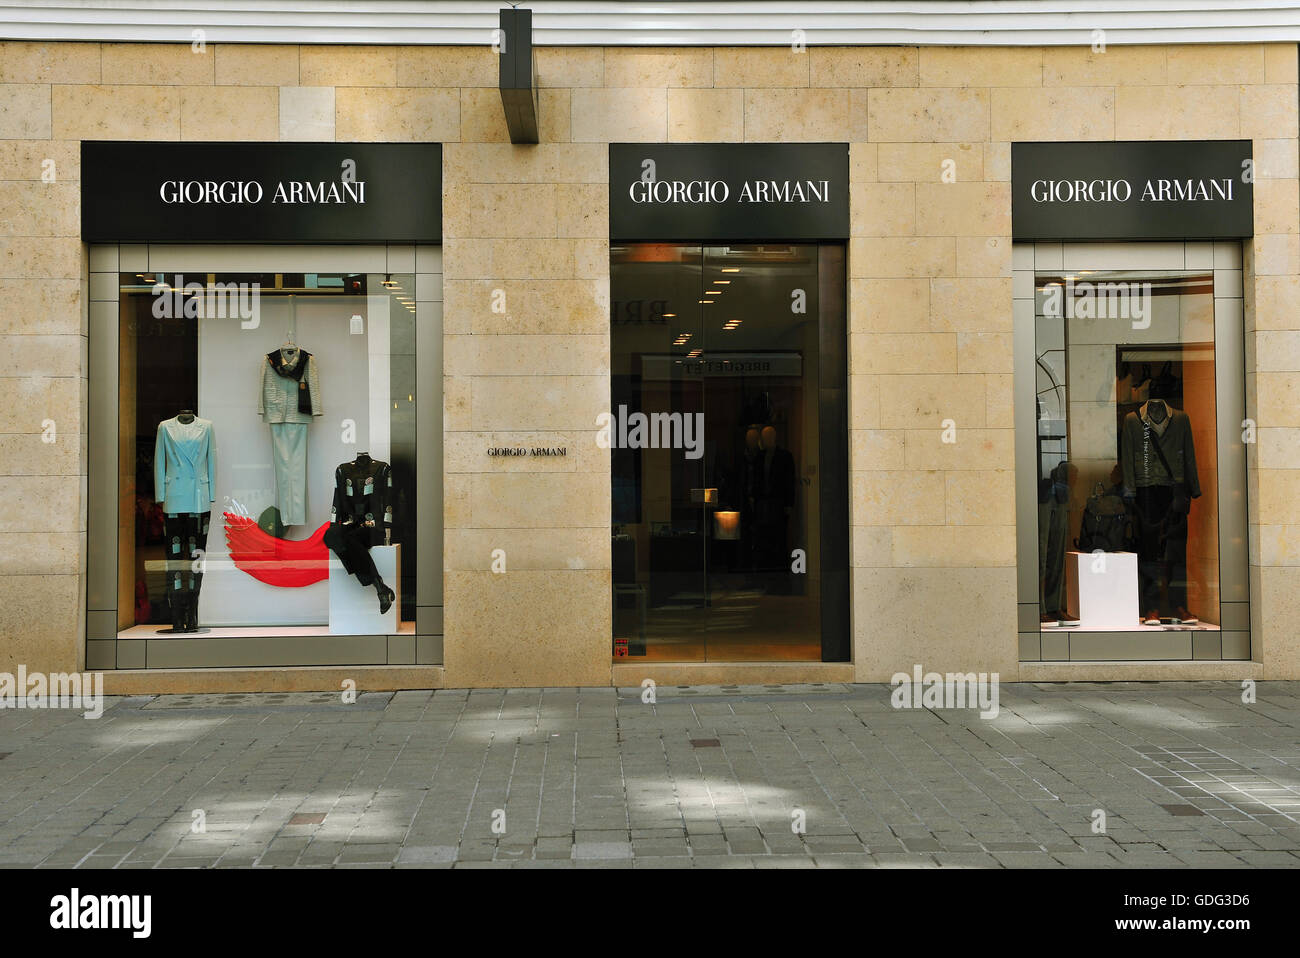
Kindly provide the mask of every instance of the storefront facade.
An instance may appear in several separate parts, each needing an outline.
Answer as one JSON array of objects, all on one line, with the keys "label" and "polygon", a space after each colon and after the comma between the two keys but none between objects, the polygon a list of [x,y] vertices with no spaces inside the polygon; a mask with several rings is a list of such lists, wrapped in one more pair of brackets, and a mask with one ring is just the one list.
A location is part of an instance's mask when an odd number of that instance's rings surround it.
[{"label": "storefront facade", "polygon": [[[496,53],[488,46],[3,41],[0,45],[0,149],[5,157],[3,386],[11,495],[0,522],[0,670],[104,669],[109,692],[252,689],[465,687],[884,681],[898,671],[998,672],[1003,680],[1300,678],[1300,216],[1296,44],[997,46],[803,46],[547,46],[535,38],[538,144],[510,143]],[[277,348],[293,295],[307,310],[347,282],[332,354],[361,337],[345,322],[364,309],[392,317],[392,335],[321,384],[330,446],[308,446],[307,512],[287,538],[303,540],[327,520],[334,467],[366,448],[342,439],[341,386],[372,370],[352,401],[368,411],[374,446],[409,477],[415,509],[396,543],[419,545],[398,624],[345,641],[323,626],[326,595],[268,628],[283,593],[270,593],[251,633],[247,576],[199,606],[201,635],[164,639],[170,617],[140,616],[121,542],[137,539],[120,512],[131,416],[159,419],[181,401],[122,393],[130,299],[187,270],[207,282],[267,281],[265,342],[232,338],[253,359]],[[81,166],[86,141],[175,144],[439,144],[440,213],[412,206],[419,233],[254,236],[86,235],[87,184],[113,178]],[[1195,445],[1197,489],[1179,551],[1126,540],[1134,571],[1075,543],[1096,485],[1124,466],[1126,424],[1154,452],[1142,416],[1162,395]],[[1187,156],[1230,143],[1236,172],[1171,170],[1170,183],[1206,182],[1190,226],[1133,233],[1116,207],[1091,234],[1061,211],[1053,234],[1019,222],[1034,181],[1119,180],[1095,146],[1180,141]],[[213,506],[273,489],[272,448],[251,402],[227,409],[207,318],[197,328],[196,417],[212,421],[219,453]],[[1159,615],[1134,628],[1067,624],[1095,578],[1118,577]],[[639,448],[600,429],[619,410],[681,416],[682,442]],[[1083,283],[1132,283],[1145,297],[1111,327],[1076,308]],[[1019,144],[1060,143],[1099,172],[1022,176]],[[1171,186],[1164,209],[1196,202],[1195,187]],[[714,145],[712,160],[673,152],[683,144]],[[706,439],[694,450],[686,426],[698,414]],[[111,317],[117,355],[98,341]],[[747,181],[756,212],[735,204]],[[1054,288],[1075,298],[1053,313]]]}]

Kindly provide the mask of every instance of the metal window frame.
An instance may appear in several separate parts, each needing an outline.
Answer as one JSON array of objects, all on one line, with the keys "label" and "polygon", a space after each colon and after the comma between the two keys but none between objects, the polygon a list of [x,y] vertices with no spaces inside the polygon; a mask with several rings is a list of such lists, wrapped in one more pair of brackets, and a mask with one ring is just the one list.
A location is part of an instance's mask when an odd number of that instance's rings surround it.
[{"label": "metal window frame", "polygon": [[[87,467],[86,660],[89,669],[266,668],[354,665],[443,665],[443,390],[442,255],[440,246],[407,245],[301,246],[133,244],[94,244],[89,247],[87,278],[89,291],[87,391],[89,409]],[[118,517],[120,273],[133,271],[314,272],[336,268],[376,273],[410,273],[416,277],[416,495],[422,506],[417,517],[416,626],[414,634],[382,635],[284,636],[268,628],[266,633],[233,638],[197,637],[118,638]]]},{"label": "metal window frame", "polygon": [[[1246,449],[1239,424],[1246,418],[1245,330],[1242,243],[1232,242],[1097,243],[1023,242],[1014,243],[1012,277],[1017,564],[1019,660],[1023,662],[1249,661],[1255,651],[1251,638]],[[1086,632],[1078,630],[1043,631],[1039,630],[1036,377],[1035,276],[1042,271],[1136,269],[1147,267],[1212,270],[1216,276],[1214,300],[1217,454],[1219,500],[1220,632]],[[1212,250],[1211,266],[1200,261],[1207,247]]]}]

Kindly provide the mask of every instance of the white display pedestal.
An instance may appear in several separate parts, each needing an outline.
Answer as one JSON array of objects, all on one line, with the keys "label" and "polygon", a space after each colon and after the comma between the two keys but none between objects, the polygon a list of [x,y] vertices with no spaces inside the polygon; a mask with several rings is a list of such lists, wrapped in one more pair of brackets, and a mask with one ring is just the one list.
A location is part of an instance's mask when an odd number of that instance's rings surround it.
[{"label": "white display pedestal", "polygon": [[1140,625],[1137,554],[1129,552],[1106,553],[1102,556],[1076,551],[1068,551],[1066,562],[1066,593],[1068,610],[1082,620],[1079,629],[1089,631],[1133,630]]},{"label": "white display pedestal", "polygon": [[394,591],[395,598],[387,613],[379,613],[379,601],[374,585],[363,586],[351,575],[347,573],[338,557],[331,551],[329,555],[329,632],[334,634],[397,635],[401,600],[400,577],[400,545],[371,547],[370,553],[379,574],[386,585]]}]

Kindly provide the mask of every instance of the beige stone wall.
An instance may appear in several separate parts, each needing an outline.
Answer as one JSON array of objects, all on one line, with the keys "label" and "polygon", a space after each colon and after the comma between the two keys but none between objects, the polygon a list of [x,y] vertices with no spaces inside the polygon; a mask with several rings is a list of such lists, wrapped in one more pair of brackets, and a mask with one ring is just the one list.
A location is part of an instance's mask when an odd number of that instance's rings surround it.
[{"label": "beige stone wall", "polygon": [[[0,504],[0,668],[74,668],[82,658],[80,578],[84,548],[85,249],[78,239],[78,139],[437,140],[445,143],[446,685],[609,683],[609,467],[590,440],[592,420],[608,401],[607,143],[611,141],[850,141],[852,232],[849,254],[854,661],[857,680],[880,680],[913,664],[1017,673],[1011,338],[1010,142],[1017,139],[1254,138],[1258,164],[1256,236],[1246,249],[1248,405],[1260,427],[1249,478],[1256,639],[1267,677],[1300,677],[1300,247],[1297,177],[1296,46],[1006,49],[888,48],[740,49],[551,48],[538,50],[542,145],[508,144],[492,51],[485,48],[232,46],[0,43],[0,466],[10,492]],[[501,440],[544,441],[574,450],[562,464],[489,465],[484,449]],[[495,548],[506,550],[508,574],[489,571]],[[58,442],[41,443],[41,422],[56,420]],[[957,442],[941,443],[942,420],[955,420]],[[43,161],[53,160],[57,182],[41,182]],[[492,311],[494,290],[505,293],[506,312]]]}]

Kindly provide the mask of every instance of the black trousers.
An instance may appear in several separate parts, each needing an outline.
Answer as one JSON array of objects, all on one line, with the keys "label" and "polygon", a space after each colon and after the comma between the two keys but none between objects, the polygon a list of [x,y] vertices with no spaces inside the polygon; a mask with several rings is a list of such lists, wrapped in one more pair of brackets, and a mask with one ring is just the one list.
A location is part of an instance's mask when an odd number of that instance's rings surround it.
[{"label": "black trousers", "polygon": [[1174,492],[1173,486],[1138,487],[1136,495],[1140,608],[1143,614],[1155,609],[1163,616],[1172,616],[1179,607],[1187,608],[1187,575],[1186,560],[1188,524],[1186,515],[1171,509]]},{"label": "black trousers", "polygon": [[168,562],[167,581],[167,594],[174,628],[180,630],[197,629],[197,604],[203,576],[202,569],[209,528],[209,513],[178,513],[164,515],[165,554]]},{"label": "black trousers", "polygon": [[351,575],[355,576],[361,585],[368,586],[381,581],[370,553],[370,542],[371,530],[359,527],[335,526],[326,532],[324,543],[333,550],[340,560],[345,570]]}]

